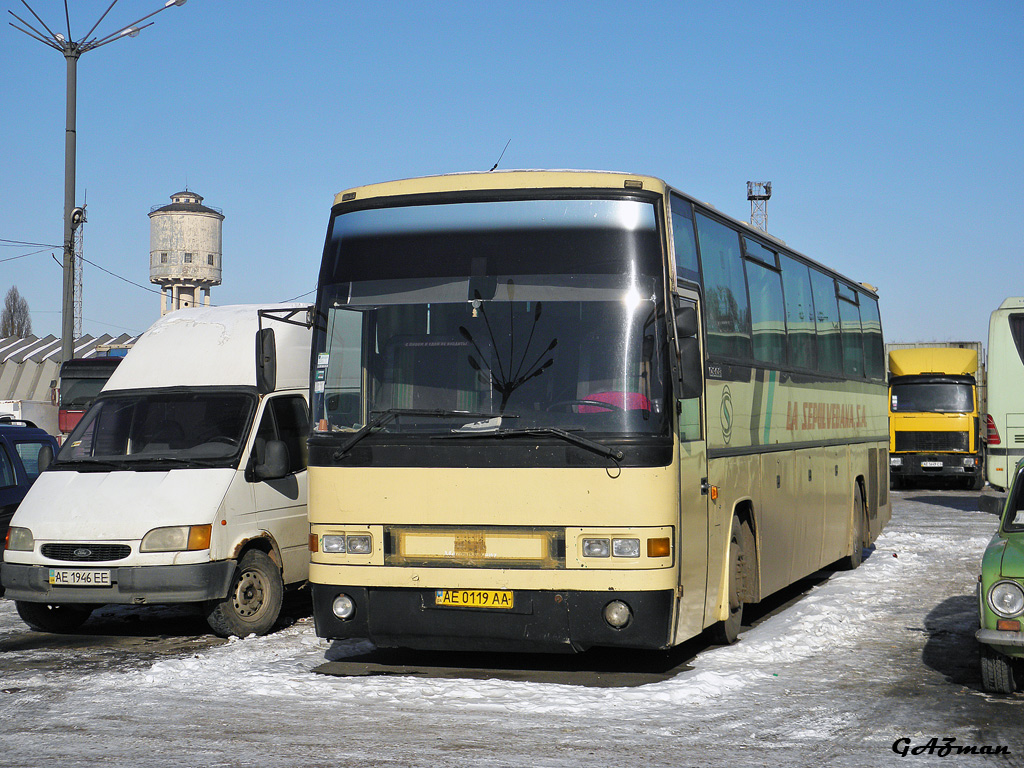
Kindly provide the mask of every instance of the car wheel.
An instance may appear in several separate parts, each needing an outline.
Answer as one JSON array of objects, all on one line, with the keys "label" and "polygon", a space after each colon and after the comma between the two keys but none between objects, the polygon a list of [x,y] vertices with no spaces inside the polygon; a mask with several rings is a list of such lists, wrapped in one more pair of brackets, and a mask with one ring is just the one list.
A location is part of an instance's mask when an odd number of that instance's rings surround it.
[{"label": "car wheel", "polygon": [[37,631],[55,633],[63,633],[72,631],[82,626],[92,613],[92,608],[74,605],[37,603],[22,601],[15,601],[16,610],[20,616],[30,628]]},{"label": "car wheel", "polygon": [[983,689],[988,692],[1010,694],[1016,691],[1016,682],[1014,664],[1012,659],[984,644],[981,648],[980,659],[982,682]]},{"label": "car wheel", "polygon": [[233,636],[246,637],[251,634],[262,635],[270,631],[278,619],[283,604],[283,583],[280,570],[267,554],[258,550],[248,550],[239,561],[228,595],[225,599],[208,604],[207,623],[216,634],[223,637]]}]

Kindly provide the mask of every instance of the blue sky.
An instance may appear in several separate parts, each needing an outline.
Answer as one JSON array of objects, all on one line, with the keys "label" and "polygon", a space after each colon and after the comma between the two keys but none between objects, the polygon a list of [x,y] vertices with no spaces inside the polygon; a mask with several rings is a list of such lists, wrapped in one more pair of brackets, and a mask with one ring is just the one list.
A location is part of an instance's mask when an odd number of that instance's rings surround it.
[{"label": "blue sky", "polygon": [[[508,141],[501,168],[600,168],[655,175],[736,218],[749,219],[746,181],[773,181],[767,229],[796,249],[878,289],[887,341],[987,340],[988,315],[1008,295],[1023,295],[1021,226],[1024,203],[1024,3],[1012,2],[852,2],[393,2],[190,0],[158,15],[143,33],[84,54],[78,67],[77,198],[88,202],[84,257],[127,280],[148,288],[149,211],[186,187],[223,211],[223,284],[211,292],[215,304],[288,300],[314,290],[332,197],[347,187],[406,177],[491,168]],[[0,239],[57,245],[62,240],[65,68],[62,55],[5,24],[0,30]],[[83,331],[94,335],[143,332],[159,315],[159,296],[86,264]],[[35,334],[60,333],[60,246],[18,259],[36,248],[0,244],[0,294],[15,284],[30,306]],[[108,34],[161,6],[163,0],[119,0],[97,31]],[[82,37],[108,6],[108,0],[69,0],[72,36]],[[28,0],[50,29],[67,32],[62,1]],[[0,8],[28,17],[22,2],[0,0]]]}]

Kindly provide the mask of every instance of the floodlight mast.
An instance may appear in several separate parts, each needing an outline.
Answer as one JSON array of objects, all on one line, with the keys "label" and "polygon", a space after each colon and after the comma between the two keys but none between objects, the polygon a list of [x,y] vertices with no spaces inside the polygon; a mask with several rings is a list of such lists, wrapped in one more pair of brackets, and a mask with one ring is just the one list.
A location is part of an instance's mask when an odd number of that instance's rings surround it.
[{"label": "floodlight mast", "polygon": [[75,206],[77,63],[83,53],[127,36],[133,37],[151,24],[138,25],[169,7],[185,5],[186,0],[166,0],[162,7],[102,38],[92,38],[92,34],[114,6],[118,0],[113,0],[87,34],[76,42],[72,37],[67,0],[64,1],[67,30],[67,36],[52,31],[26,1],[21,1],[45,32],[40,30],[11,11],[8,11],[21,25],[10,22],[10,26],[62,53],[66,60],[65,196],[64,203],[64,237],[61,362],[74,358],[74,230],[81,223],[72,217]]}]

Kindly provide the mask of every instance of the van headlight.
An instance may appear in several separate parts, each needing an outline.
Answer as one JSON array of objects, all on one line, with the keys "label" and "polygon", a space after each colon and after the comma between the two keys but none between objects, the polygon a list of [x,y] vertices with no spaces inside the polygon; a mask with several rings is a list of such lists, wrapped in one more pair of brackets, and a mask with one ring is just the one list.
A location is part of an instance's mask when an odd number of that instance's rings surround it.
[{"label": "van headlight", "polygon": [[212,532],[212,525],[207,525],[166,527],[157,528],[150,531],[144,536],[140,545],[140,552],[195,551],[209,549]]},{"label": "van headlight", "polygon": [[13,551],[32,551],[34,547],[34,538],[30,529],[22,527],[16,527],[12,526],[8,530],[5,543],[6,549]]},{"label": "van headlight", "polygon": [[988,594],[988,602],[990,607],[997,615],[1007,618],[1019,615],[1024,609],[1024,589],[1016,581],[1000,581],[992,586]]}]

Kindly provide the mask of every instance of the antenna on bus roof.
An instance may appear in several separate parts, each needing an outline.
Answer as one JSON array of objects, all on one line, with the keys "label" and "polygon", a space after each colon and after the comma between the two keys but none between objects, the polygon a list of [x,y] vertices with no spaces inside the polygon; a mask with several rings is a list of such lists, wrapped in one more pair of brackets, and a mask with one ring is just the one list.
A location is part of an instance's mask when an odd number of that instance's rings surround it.
[{"label": "antenna on bus roof", "polygon": [[489,172],[494,171],[498,166],[505,152],[511,141],[511,137],[506,144],[503,150],[496,163],[492,167]]}]

